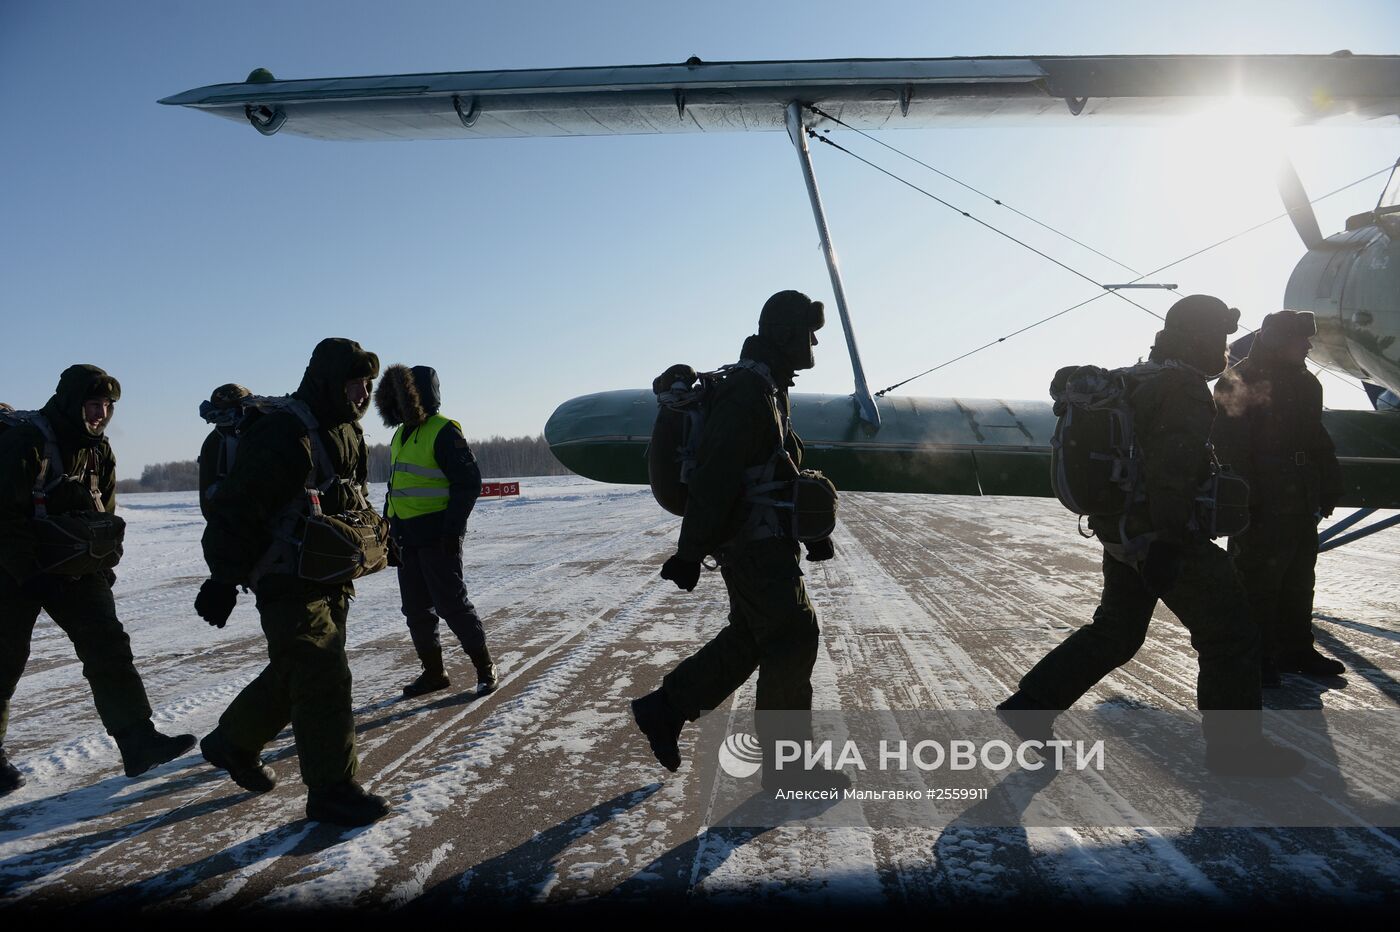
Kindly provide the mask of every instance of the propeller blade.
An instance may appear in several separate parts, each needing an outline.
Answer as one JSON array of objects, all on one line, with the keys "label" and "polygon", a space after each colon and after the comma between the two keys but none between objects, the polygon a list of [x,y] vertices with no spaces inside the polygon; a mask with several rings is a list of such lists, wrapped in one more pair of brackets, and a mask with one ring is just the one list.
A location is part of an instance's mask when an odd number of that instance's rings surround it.
[{"label": "propeller blade", "polygon": [[1290,159],[1286,155],[1281,158],[1276,179],[1278,190],[1294,226],[1307,248],[1312,249],[1322,244],[1324,239],[1310,201],[1299,177]]}]

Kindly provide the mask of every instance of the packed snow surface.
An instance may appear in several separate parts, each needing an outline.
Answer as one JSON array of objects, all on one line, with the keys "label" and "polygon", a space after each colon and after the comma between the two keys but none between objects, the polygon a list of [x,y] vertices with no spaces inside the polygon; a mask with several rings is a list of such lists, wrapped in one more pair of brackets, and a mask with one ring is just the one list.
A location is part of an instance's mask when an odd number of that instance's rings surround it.
[{"label": "packed snow surface", "polygon": [[[591,899],[654,904],[659,897],[718,903],[1138,902],[1212,903],[1295,897],[1375,902],[1400,890],[1400,833],[1393,829],[1163,829],[1131,824],[1115,828],[783,828],[766,831],[710,828],[693,761],[673,775],[658,767],[634,728],[627,705],[724,625],[727,605],[719,575],[707,573],[694,593],[681,593],[655,575],[674,543],[678,520],[660,510],[645,487],[609,486],[574,478],[524,479],[519,498],[480,501],[472,517],[466,550],[467,580],[503,677],[497,693],[477,699],[471,665],[444,626],[452,688],[411,701],[399,691],[418,671],[390,571],[359,581],[348,625],[362,783],[391,800],[392,815],[369,828],[349,830],[308,822],[290,731],[266,750],[281,784],[263,797],[244,793],[193,752],[134,781],[123,777],[114,743],[103,732],[70,642],[46,617],[38,624],[4,747],[29,782],[0,803],[0,904],[182,907],[444,905],[488,895],[495,904]],[[803,566],[824,629],[813,684],[822,709],[990,709],[1044,652],[1091,617],[1097,599],[1099,547],[1076,536],[1073,519],[1053,500],[853,494],[843,496],[834,561]],[[267,659],[252,598],[244,595],[225,629],[211,629],[191,609],[205,570],[198,542],[204,525],[193,493],[126,495],[120,506],[130,528],[115,595],[161,730],[203,734]],[[1393,530],[1321,557],[1317,601],[1318,646],[1350,668],[1343,687],[1292,676],[1266,699],[1274,707],[1393,710],[1400,703],[1399,558]],[[1195,660],[1185,630],[1162,608],[1142,651],[1075,707],[1127,702],[1167,709],[1194,709]],[[752,679],[734,701],[752,705]]]}]

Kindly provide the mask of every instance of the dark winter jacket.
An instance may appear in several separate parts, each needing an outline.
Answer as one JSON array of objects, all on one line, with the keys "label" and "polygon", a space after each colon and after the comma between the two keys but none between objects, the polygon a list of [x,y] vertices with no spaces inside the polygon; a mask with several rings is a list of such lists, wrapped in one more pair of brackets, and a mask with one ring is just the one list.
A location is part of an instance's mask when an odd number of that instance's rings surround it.
[{"label": "dark winter jacket", "polygon": [[1272,514],[1301,514],[1328,513],[1336,506],[1344,487],[1334,445],[1322,423],[1322,387],[1304,365],[1289,365],[1277,359],[1266,345],[1256,339],[1247,358],[1225,373],[1214,390],[1219,413],[1213,435],[1218,457],[1249,481],[1251,510]]},{"label": "dark winter jacket", "polygon": [[[46,508],[51,515],[97,510],[87,482],[89,471],[95,475],[103,512],[116,511],[115,458],[104,433],[111,416],[94,432],[89,432],[82,415],[84,402],[97,397],[120,398],[120,385],[96,365],[74,365],[63,371],[55,392],[42,410],[57,436],[62,463],[50,463],[50,477],[60,469],[67,478],[48,493]],[[19,582],[38,574],[32,525],[33,509],[32,491],[46,447],[43,434],[36,426],[24,425],[0,432],[0,568]]]},{"label": "dark winter jacket", "polygon": [[[203,550],[212,578],[223,582],[244,584],[273,541],[273,522],[291,502],[306,503],[306,487],[314,478],[313,450],[304,424],[293,412],[279,411],[262,415],[240,437],[237,461],[206,506],[208,522],[203,538]],[[292,395],[305,402],[318,422],[320,437],[337,477],[350,480],[354,489],[338,483],[321,496],[321,510],[330,515],[357,506],[356,487],[363,493],[369,460],[359,418],[363,412],[356,411],[345,396],[344,383],[351,378],[372,378],[378,375],[378,358],[350,340],[331,338],[318,343],[299,388]]]},{"label": "dark winter jacket", "polygon": [[[1196,347],[1175,340],[1165,332],[1158,335],[1150,360],[1168,364],[1156,374],[1138,382],[1128,398],[1134,421],[1134,433],[1141,452],[1146,502],[1133,507],[1128,514],[1127,531],[1131,538],[1153,530],[1166,540],[1178,543],[1193,543],[1200,537],[1189,530],[1197,490],[1211,475],[1211,455],[1208,443],[1216,411],[1202,366],[1218,371],[1223,364],[1223,353],[1218,349]],[[1089,524],[1100,538],[1109,542],[1120,542],[1118,518],[1092,518]]]},{"label": "dark winter jacket", "polygon": [[[697,452],[697,463],[687,485],[687,505],[681,528],[677,552],[682,558],[697,561],[717,552],[741,530],[750,508],[744,503],[746,469],[766,464],[780,447],[785,447],[795,465],[801,467],[802,442],[789,428],[783,441],[786,420],[790,415],[789,389],[793,383],[793,372],[776,346],[765,337],[754,335],[746,339],[740,356],[767,365],[775,381],[777,392],[772,394],[766,381],[752,370],[736,369],[729,374],[710,400]],[[793,478],[793,470],[784,463],[776,478]]]}]

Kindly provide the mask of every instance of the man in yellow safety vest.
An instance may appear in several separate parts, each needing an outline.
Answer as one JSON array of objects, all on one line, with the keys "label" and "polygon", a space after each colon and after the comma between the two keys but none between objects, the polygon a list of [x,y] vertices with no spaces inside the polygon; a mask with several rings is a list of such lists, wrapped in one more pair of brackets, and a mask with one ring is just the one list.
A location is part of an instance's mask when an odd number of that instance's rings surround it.
[{"label": "man in yellow safety vest", "polygon": [[458,638],[477,671],[477,694],[487,693],[497,686],[497,672],[486,645],[482,623],[467,594],[463,577],[462,548],[467,521],[481,488],[481,475],[474,456],[461,431],[460,424],[437,413],[441,402],[437,372],[428,366],[390,366],[375,393],[375,403],[386,425],[397,428],[391,443],[392,464],[386,513],[400,552],[399,578],[402,608],[423,672],[402,690],[408,698],[449,687],[437,627],[441,618]]}]

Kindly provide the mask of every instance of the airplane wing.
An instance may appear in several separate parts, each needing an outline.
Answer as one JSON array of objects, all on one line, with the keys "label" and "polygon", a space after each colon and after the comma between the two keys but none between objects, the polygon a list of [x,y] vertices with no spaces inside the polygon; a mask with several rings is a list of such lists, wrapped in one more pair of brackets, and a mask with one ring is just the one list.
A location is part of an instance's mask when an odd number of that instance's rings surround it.
[{"label": "airplane wing", "polygon": [[1211,100],[1240,96],[1274,101],[1281,114],[1301,123],[1340,117],[1391,122],[1400,116],[1400,57],[1341,54],[1327,55],[1227,56],[1180,55],[957,58],[688,63],[635,66],[465,72],[279,81],[259,69],[246,82],[206,86],[162,99],[162,104],[186,106],[253,126],[267,136],[280,131],[329,140],[398,140],[784,130],[784,106],[793,99],[813,105],[852,126],[865,130],[967,126],[1051,120],[1071,122],[1088,118],[1146,118],[1181,115]]}]

